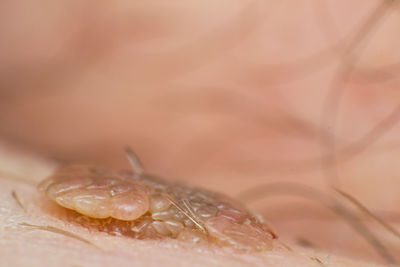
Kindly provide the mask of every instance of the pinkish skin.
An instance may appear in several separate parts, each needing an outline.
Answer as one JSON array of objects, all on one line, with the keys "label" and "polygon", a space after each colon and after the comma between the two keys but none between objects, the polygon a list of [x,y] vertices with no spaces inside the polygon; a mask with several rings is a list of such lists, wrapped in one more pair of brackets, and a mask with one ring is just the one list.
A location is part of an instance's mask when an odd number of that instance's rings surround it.
[{"label": "pinkish skin", "polygon": [[128,171],[110,171],[84,165],[68,165],[59,169],[50,177],[40,183],[38,189],[59,205],[68,209],[76,211],[80,216],[74,216],[74,220],[88,226],[94,226],[101,230],[113,234],[124,235],[139,238],[173,238],[187,242],[202,243],[212,243],[246,251],[258,251],[271,250],[273,246],[273,240],[278,237],[269,227],[249,212],[241,205],[224,195],[146,175],[136,175]]}]

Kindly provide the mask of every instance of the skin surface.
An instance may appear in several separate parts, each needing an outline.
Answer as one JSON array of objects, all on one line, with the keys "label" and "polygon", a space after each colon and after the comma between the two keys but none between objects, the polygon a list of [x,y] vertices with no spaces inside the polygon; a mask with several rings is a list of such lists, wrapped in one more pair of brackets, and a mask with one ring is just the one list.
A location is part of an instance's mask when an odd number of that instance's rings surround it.
[{"label": "skin surface", "polygon": [[212,244],[229,247],[241,251],[267,251],[278,245],[276,233],[265,223],[239,203],[225,195],[184,184],[153,176],[145,172],[141,173],[127,171],[108,170],[94,166],[80,165],[67,165],[59,168],[49,177],[42,181],[38,186],[38,190],[59,206],[68,209],[60,219],[118,236],[127,236],[138,239],[161,239],[172,238],[196,244]]},{"label": "skin surface", "polygon": [[[245,190],[267,183],[281,182],[306,184],[321,191],[325,198],[333,196],[356,214],[361,213],[328,186],[333,184],[352,195],[394,227],[399,229],[400,185],[398,105],[399,9],[395,1],[362,0],[346,1],[195,1],[128,1],[98,2],[44,1],[39,5],[30,2],[8,0],[0,3],[0,139],[11,148],[2,149],[1,171],[10,171],[0,181],[1,201],[0,256],[14,265],[44,265],[62,262],[67,266],[126,263],[138,258],[149,266],[167,262],[178,266],[186,261],[201,265],[256,265],[269,264],[319,266],[308,257],[316,255],[322,260],[345,266],[358,263],[354,261],[335,260],[334,254],[360,261],[385,263],[381,256],[338,215],[314,201],[278,190],[245,204],[272,222],[284,242],[295,248],[296,253],[274,252],[268,255],[231,255],[226,252],[179,248],[169,244],[147,243],[88,233],[72,228],[109,252],[103,253],[80,241],[20,226],[18,222],[69,227],[40,211],[39,196],[34,185],[49,174],[59,162],[90,163],[112,168],[130,168],[121,151],[128,144],[141,156],[146,168],[158,175],[173,178],[227,194],[234,197]],[[394,257],[400,254],[400,240],[362,214],[363,219]],[[22,211],[11,196],[11,190],[16,190],[27,207],[27,214]],[[297,254],[301,244],[308,246],[307,256]],[[27,179],[33,186],[24,184]],[[38,154],[26,156],[33,151]]]},{"label": "skin surface", "polygon": [[[63,212],[62,208],[52,203],[36,190],[35,186],[42,175],[50,174],[54,169],[55,164],[49,161],[45,162],[36,157],[30,158],[28,152],[17,153],[8,146],[2,145],[0,157],[2,163],[6,161],[13,163],[14,167],[10,169],[10,164],[1,165],[3,172],[0,180],[1,184],[0,195],[1,206],[0,213],[1,234],[0,239],[0,255],[3,266],[41,266],[49,264],[60,266],[108,266],[114,264],[126,266],[186,266],[250,266],[312,266],[321,266],[319,260],[330,266],[379,266],[375,264],[360,263],[315,251],[309,251],[295,247],[293,252],[281,247],[272,251],[256,253],[232,252],[232,250],[169,240],[160,241],[152,240],[139,240],[121,236],[114,236],[85,228],[75,224],[67,223],[55,215]],[[63,234],[35,229],[31,225],[51,226],[82,238],[85,242]],[[16,192],[16,198],[12,196],[12,191]]]}]

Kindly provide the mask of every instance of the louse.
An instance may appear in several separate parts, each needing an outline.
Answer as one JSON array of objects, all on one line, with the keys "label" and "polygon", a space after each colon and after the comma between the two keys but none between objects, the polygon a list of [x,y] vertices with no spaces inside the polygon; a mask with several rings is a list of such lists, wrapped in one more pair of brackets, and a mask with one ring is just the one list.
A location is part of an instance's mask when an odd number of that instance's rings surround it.
[{"label": "louse", "polygon": [[99,230],[115,235],[126,236],[141,239],[160,239],[171,238],[191,243],[214,244],[249,251],[260,251],[271,250],[274,244],[273,240],[278,238],[276,234],[271,227],[249,211],[242,205],[225,195],[185,184],[164,179],[146,173],[139,159],[129,147],[126,151],[134,172],[125,170],[111,170],[85,165],[65,165],[56,170],[52,175],[41,182],[38,186],[39,191],[62,207],[71,210],[74,221],[88,227],[94,227]]}]

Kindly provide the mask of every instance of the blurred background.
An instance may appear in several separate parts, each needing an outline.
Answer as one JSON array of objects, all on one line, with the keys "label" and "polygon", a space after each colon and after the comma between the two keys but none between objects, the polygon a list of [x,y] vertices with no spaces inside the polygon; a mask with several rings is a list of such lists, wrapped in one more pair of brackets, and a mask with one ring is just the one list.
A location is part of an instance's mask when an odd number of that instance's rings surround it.
[{"label": "blurred background", "polygon": [[[333,183],[351,194],[372,210],[394,225],[399,222],[400,126],[396,124],[399,116],[400,8],[396,1],[370,0],[328,0],[276,1],[263,0],[175,1],[88,1],[44,0],[40,2],[3,0],[0,5],[0,140],[23,147],[64,162],[86,162],[112,167],[129,167],[122,149],[129,144],[138,153],[149,172],[195,184],[235,196],[247,189],[271,182],[294,182],[310,185],[329,195],[328,184]],[[381,260],[373,248],[335,214],[314,202],[287,195],[261,199],[248,204],[271,221],[284,240],[333,253],[367,259]],[[394,256],[399,254],[400,241],[371,222],[371,229],[376,232]]]}]

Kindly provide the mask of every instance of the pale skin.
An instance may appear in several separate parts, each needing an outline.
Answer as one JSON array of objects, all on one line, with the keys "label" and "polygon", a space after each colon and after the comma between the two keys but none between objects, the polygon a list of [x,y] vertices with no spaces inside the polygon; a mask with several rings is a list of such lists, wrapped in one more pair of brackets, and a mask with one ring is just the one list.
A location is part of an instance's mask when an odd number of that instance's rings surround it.
[{"label": "pale skin", "polygon": [[41,161],[26,151],[16,151],[8,146],[2,145],[1,159],[12,163],[14,167],[2,166],[1,180],[1,197],[2,209],[0,214],[2,229],[0,243],[0,255],[3,263],[9,266],[41,266],[51,264],[59,266],[108,266],[114,264],[120,264],[126,266],[154,266],[162,264],[164,266],[215,266],[227,265],[232,266],[285,266],[295,264],[299,266],[320,266],[323,262],[329,266],[368,266],[368,264],[349,260],[315,251],[305,250],[299,247],[288,249],[279,245],[275,244],[275,249],[259,252],[233,252],[227,248],[211,247],[207,245],[195,245],[171,239],[161,241],[153,240],[136,240],[128,237],[111,235],[88,230],[75,224],[65,223],[54,215],[62,211],[61,207],[53,203],[36,190],[37,181],[42,176],[54,172],[55,164],[50,161]]},{"label": "pale skin", "polygon": [[[300,182],[323,190],[325,196],[337,195],[330,188],[332,173],[326,170],[325,160],[333,148],[323,139],[329,132],[335,136],[338,161],[336,186],[351,194],[394,226],[398,227],[398,132],[396,113],[376,139],[366,138],[358,147],[356,143],[393,112],[398,104],[397,53],[399,41],[395,31],[398,24],[398,6],[375,27],[360,44],[352,39],[373,14],[384,1],[328,1],[326,7],[319,1],[279,1],[249,1],[247,6],[241,1],[169,3],[151,2],[107,4],[61,1],[32,5],[13,1],[3,2],[0,11],[2,36],[0,90],[0,140],[9,147],[2,150],[0,189],[1,194],[0,258],[19,265],[39,266],[60,263],[70,266],[110,265],[136,262],[151,265],[231,265],[280,265],[321,266],[314,257],[333,266],[366,266],[364,261],[385,262],[372,247],[332,211],[309,201],[279,193],[273,198],[259,199],[246,204],[253,210],[261,214],[274,225],[282,241],[290,245],[295,252],[273,251],[268,253],[232,255],[224,250],[200,250],[195,247],[184,247],[168,242],[145,242],[102,234],[98,235],[55,219],[40,208],[42,199],[35,186],[61,162],[92,163],[111,168],[130,168],[122,149],[129,144],[140,154],[146,168],[159,175],[185,181],[235,197],[245,189],[271,182]],[[357,65],[347,81],[337,86],[345,89],[336,108],[327,99],[335,81],[346,62]],[[368,219],[368,224],[393,255],[399,255],[399,240]],[[95,247],[73,238],[20,225],[23,222],[44,226],[48,225],[70,231],[91,241]],[[14,189],[27,211],[21,208],[12,195]],[[301,244],[312,245],[305,252]],[[334,119],[326,109],[335,111]],[[16,156],[7,151],[20,151]],[[341,57],[346,52],[351,56]]]}]

